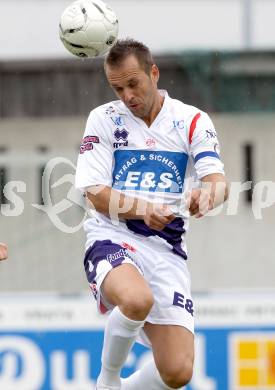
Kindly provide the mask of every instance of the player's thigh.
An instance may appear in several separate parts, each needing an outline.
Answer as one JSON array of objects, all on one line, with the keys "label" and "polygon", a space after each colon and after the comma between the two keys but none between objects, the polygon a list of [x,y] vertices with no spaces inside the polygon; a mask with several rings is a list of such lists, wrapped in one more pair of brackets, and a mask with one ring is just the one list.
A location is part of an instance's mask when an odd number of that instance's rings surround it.
[{"label": "player's thigh", "polygon": [[97,240],[88,249],[85,254],[84,263],[86,274],[89,284],[96,299],[99,311],[103,313],[111,309],[115,306],[119,306],[123,313],[131,319],[142,320],[147,316],[153,304],[153,295],[149,286],[145,280],[141,259],[139,255],[133,254],[116,242],[108,240]]},{"label": "player's thigh", "polygon": [[131,306],[138,305],[142,305],[147,300],[152,301],[153,299],[152,293],[147,282],[141,274],[136,267],[131,264],[121,264],[121,265],[111,270],[106,276],[101,286],[102,292],[109,302],[114,306],[118,305],[127,305]]},{"label": "player's thigh", "polygon": [[151,343],[155,362],[159,372],[165,382],[171,386],[179,384],[181,386],[189,382],[192,376],[194,359],[194,334],[183,326],[173,325],[163,325],[146,323],[144,330]]}]

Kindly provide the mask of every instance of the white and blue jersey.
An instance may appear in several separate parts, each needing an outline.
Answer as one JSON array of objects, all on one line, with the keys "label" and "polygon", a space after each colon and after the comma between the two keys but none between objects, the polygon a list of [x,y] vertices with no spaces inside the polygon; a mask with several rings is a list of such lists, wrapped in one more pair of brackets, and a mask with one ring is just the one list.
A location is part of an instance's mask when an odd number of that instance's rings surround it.
[{"label": "white and blue jersey", "polygon": [[[142,119],[134,116],[126,106],[120,101],[115,101],[101,106],[93,110],[88,119],[79,155],[76,174],[76,187],[84,191],[89,187],[95,185],[102,185],[109,186],[128,195],[166,204],[176,208],[180,205],[184,191],[190,190],[190,185],[207,175],[214,173],[224,173],[219,154],[219,146],[216,132],[212,122],[207,114],[194,107],[169,97],[166,91],[160,91],[165,97],[161,110],[149,128]],[[147,237],[154,236],[159,239],[160,245],[169,246],[173,252],[187,259],[184,235],[188,227],[188,209],[160,232],[151,229],[141,220],[132,220],[122,221],[118,224],[113,224],[110,218],[96,212],[85,223],[85,229],[87,233],[87,249],[97,240],[103,240],[107,237],[112,239],[112,234],[134,234]]]}]

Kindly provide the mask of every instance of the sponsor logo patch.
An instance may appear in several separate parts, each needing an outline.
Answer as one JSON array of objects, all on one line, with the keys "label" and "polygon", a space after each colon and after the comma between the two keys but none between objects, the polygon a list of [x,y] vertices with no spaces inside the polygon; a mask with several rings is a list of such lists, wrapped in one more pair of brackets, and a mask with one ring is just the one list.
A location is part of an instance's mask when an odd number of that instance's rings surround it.
[{"label": "sponsor logo patch", "polygon": [[136,252],[136,248],[135,248],[131,245],[125,242],[124,241],[121,245],[123,248],[129,250],[129,251],[134,253]]},{"label": "sponsor logo patch", "polygon": [[110,115],[115,113],[116,111],[114,107],[112,106],[108,106],[105,111],[106,115]]},{"label": "sponsor logo patch", "polygon": [[185,299],[185,297],[184,295],[180,293],[175,291],[174,294],[173,301],[173,305],[180,307],[184,309],[190,314],[193,316],[194,315],[194,311],[193,302],[191,299]]},{"label": "sponsor logo patch", "polygon": [[211,129],[207,129],[209,130],[206,130],[206,135],[208,139],[214,139],[212,138],[216,139],[217,137],[217,135],[215,131]]},{"label": "sponsor logo patch", "polygon": [[127,140],[129,133],[125,128],[121,129],[117,128],[116,129],[114,133],[114,136],[117,142],[115,142],[113,143],[113,147],[116,149],[122,146],[128,146],[128,140]]},{"label": "sponsor logo patch", "polygon": [[123,117],[121,116],[117,116],[115,117],[111,117],[111,119],[116,126],[121,127],[119,126],[123,126],[125,125],[125,121]]},{"label": "sponsor logo patch", "polygon": [[156,143],[156,141],[154,139],[150,138],[151,139],[147,139],[146,142],[146,146],[150,147],[154,147]]},{"label": "sponsor logo patch", "polygon": [[137,190],[157,192],[164,192],[177,193],[182,192],[188,156],[184,153],[161,151],[152,152],[147,150],[142,151],[121,149],[114,152],[115,160],[115,164],[113,172],[113,188],[121,190]]},{"label": "sponsor logo patch", "polygon": [[115,132],[114,133],[115,139],[118,141],[126,141],[128,137],[129,133],[125,128],[121,129],[117,128]]},{"label": "sponsor logo patch", "polygon": [[179,129],[183,129],[185,125],[185,124],[184,120],[174,120],[173,123],[173,128]]},{"label": "sponsor logo patch", "polygon": [[114,148],[117,149],[122,146],[128,146],[128,141],[124,141],[126,142],[114,142],[113,145]]},{"label": "sponsor logo patch", "polygon": [[92,150],[93,150],[93,144],[98,144],[100,141],[98,136],[93,136],[89,135],[89,136],[84,137],[80,146],[80,154],[82,154],[87,151]]},{"label": "sponsor logo patch", "polygon": [[112,254],[108,254],[106,258],[108,262],[109,261],[111,263],[115,261],[122,260],[124,260],[126,255],[125,250],[126,249],[120,249],[120,250]]}]

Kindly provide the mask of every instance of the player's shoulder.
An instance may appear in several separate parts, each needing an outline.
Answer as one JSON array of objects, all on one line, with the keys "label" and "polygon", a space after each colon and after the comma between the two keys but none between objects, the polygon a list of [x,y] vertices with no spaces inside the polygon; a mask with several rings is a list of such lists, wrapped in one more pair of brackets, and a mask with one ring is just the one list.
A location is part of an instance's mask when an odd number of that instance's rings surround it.
[{"label": "player's shoulder", "polygon": [[173,98],[170,97],[169,100],[170,106],[172,111],[176,113],[178,115],[182,115],[185,120],[192,120],[196,115],[203,116],[207,116],[208,114],[201,109],[195,106],[186,103],[180,100]]},{"label": "player's shoulder", "polygon": [[107,103],[101,104],[103,105],[98,106],[91,111],[89,116],[94,118],[101,119],[111,118],[115,116],[124,115],[126,115],[125,107],[123,103],[119,100],[114,100],[116,101],[111,101]]}]

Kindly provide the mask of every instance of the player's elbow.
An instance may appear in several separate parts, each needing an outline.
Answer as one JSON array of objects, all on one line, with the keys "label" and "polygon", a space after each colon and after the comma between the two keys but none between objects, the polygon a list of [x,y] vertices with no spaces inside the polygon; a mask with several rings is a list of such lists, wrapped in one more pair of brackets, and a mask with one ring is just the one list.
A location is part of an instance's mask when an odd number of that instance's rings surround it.
[{"label": "player's elbow", "polygon": [[103,214],[108,214],[109,212],[110,194],[111,188],[103,185],[95,185],[90,187],[86,190],[86,200],[87,198],[89,208],[95,209],[97,211]]}]

